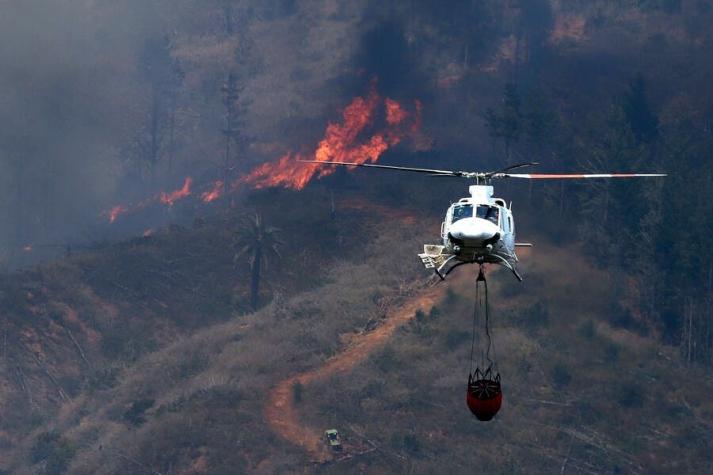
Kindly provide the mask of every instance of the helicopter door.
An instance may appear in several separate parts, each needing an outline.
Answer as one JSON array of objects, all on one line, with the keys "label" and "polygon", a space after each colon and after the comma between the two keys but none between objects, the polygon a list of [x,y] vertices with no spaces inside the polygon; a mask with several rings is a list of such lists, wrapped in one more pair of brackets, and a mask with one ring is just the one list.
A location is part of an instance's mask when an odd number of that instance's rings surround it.
[{"label": "helicopter door", "polygon": [[514,249],[514,225],[512,215],[507,209],[502,209],[502,221],[504,234],[503,237],[503,241],[505,245],[508,249]]}]

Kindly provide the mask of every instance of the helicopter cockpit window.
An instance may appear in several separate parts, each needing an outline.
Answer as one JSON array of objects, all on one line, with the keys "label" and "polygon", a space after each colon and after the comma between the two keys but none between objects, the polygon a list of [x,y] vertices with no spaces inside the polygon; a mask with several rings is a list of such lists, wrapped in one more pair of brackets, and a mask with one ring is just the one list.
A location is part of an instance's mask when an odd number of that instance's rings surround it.
[{"label": "helicopter cockpit window", "polygon": [[488,220],[497,225],[498,225],[499,211],[498,207],[492,206],[478,206],[476,213],[476,217]]},{"label": "helicopter cockpit window", "polygon": [[463,218],[473,217],[473,206],[469,204],[465,205],[461,205],[455,206],[453,210],[453,214],[452,223],[453,223]]}]

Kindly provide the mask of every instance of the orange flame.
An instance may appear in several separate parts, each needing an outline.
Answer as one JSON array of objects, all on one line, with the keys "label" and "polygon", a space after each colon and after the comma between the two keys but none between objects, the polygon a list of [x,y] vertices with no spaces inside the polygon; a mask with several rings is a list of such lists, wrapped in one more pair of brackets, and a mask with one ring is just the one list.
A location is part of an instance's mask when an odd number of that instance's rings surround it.
[{"label": "orange flame", "polygon": [[[401,142],[407,135],[418,137],[421,121],[422,103],[416,99],[413,112],[408,112],[398,101],[386,97],[382,102],[373,84],[370,92],[362,97],[356,97],[347,105],[342,113],[341,121],[327,124],[324,136],[317,146],[312,155],[307,156],[302,154],[289,152],[275,161],[263,163],[255,168],[247,175],[240,178],[231,184],[230,191],[235,191],[244,183],[256,188],[279,186],[300,190],[314,177],[318,178],[332,174],[337,167],[295,163],[300,160],[310,159],[318,161],[330,161],[359,163],[376,162],[385,151]],[[112,223],[122,214],[144,208],[157,201],[167,206],[173,206],[175,202],[191,195],[192,177],[186,177],[182,188],[171,192],[161,192],[133,206],[119,205],[101,213]],[[224,182],[216,179],[199,196],[204,203],[209,203],[221,197],[224,191]],[[386,116],[380,121],[376,121],[379,110]],[[380,129],[374,130],[374,122],[380,123]]]},{"label": "orange flame", "polygon": [[108,211],[101,212],[101,216],[108,216],[109,223],[114,223],[118,217],[128,212],[142,209],[157,201],[158,201],[170,207],[177,201],[191,195],[192,177],[186,177],[182,188],[169,192],[161,192],[134,205],[129,206],[121,204],[115,206]]},{"label": "orange flame", "polygon": [[31,244],[27,244],[29,245],[26,245],[22,248],[24,252],[31,252],[33,250],[33,246]]},{"label": "orange flame", "polygon": [[116,205],[118,206],[114,206],[111,210],[109,210],[107,214],[109,218],[109,222],[111,223],[115,222],[118,217],[122,214],[128,211],[127,207],[123,205]]},{"label": "orange flame", "polygon": [[186,197],[191,194],[192,177],[186,177],[183,185],[181,189],[170,192],[162,192],[160,195],[160,201],[164,204],[171,206],[178,200]]},{"label": "orange flame", "polygon": [[[368,126],[373,124],[378,107],[382,102],[373,87],[371,91],[366,97],[357,97],[344,109],[341,123],[331,123],[327,126],[324,137],[319,143],[312,157],[305,157],[300,154],[288,153],[275,162],[266,162],[256,168],[246,176],[240,179],[238,183],[247,183],[256,188],[279,186],[300,190],[315,176],[321,177],[334,173],[335,167],[299,164],[294,162],[308,158],[317,161],[331,161],[361,163],[374,162],[391,146],[398,144],[406,133],[400,126],[409,114],[397,101],[387,98],[384,102],[386,114],[386,129],[372,134],[366,141],[358,144],[358,139]],[[420,108],[417,103],[416,114],[420,114]],[[420,117],[415,117],[414,122],[420,121]]]},{"label": "orange flame", "polygon": [[399,124],[407,117],[407,112],[403,109],[399,103],[389,98],[385,99],[386,115],[386,119],[388,124],[394,126]]},{"label": "orange flame", "polygon": [[154,234],[154,230],[151,228],[149,228],[145,230],[142,235],[144,237],[149,237],[153,235]]},{"label": "orange flame", "polygon": [[201,194],[201,199],[204,203],[208,203],[213,201],[219,198],[222,194],[224,183],[222,180],[218,180],[213,183],[211,190],[206,191]]}]

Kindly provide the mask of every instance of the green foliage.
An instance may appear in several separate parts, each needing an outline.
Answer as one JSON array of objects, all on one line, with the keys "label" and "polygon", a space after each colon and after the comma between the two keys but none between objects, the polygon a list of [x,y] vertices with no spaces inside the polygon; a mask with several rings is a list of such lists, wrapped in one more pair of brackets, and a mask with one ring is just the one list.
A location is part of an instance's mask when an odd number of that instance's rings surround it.
[{"label": "green foliage", "polygon": [[617,363],[619,360],[620,348],[615,342],[611,342],[604,346],[604,353],[605,361],[611,364]]},{"label": "green foliage", "polygon": [[630,129],[633,133],[637,141],[647,143],[651,142],[657,138],[659,121],[657,116],[653,112],[646,93],[646,82],[640,73],[630,85],[629,89],[624,95],[622,99],[622,108]]},{"label": "green foliage", "polygon": [[422,309],[418,309],[415,314],[415,319],[418,324],[422,324],[426,322],[426,318],[427,318],[425,313]]},{"label": "green foliage", "polygon": [[670,15],[677,14],[681,13],[682,9],[682,0],[638,0],[638,5],[641,10],[646,11],[662,11]]},{"label": "green foliage", "polygon": [[457,294],[451,287],[447,287],[444,301],[448,304],[453,304],[456,300],[460,298],[459,294]]},{"label": "green foliage", "polygon": [[530,90],[523,96],[515,83],[506,83],[504,89],[501,108],[497,111],[492,108],[487,108],[485,112],[485,122],[491,137],[497,140],[502,140],[505,147],[506,160],[509,160],[513,147],[523,140],[530,149],[530,154],[538,154],[546,143],[551,140],[557,121],[557,117],[551,109],[546,98],[542,92],[537,90]]},{"label": "green foliage", "polygon": [[30,451],[30,459],[34,464],[49,457],[52,453],[56,445],[60,439],[60,435],[54,431],[44,432],[38,435]]},{"label": "green foliage", "polygon": [[50,431],[39,434],[35,440],[30,450],[30,459],[33,464],[44,462],[44,473],[51,475],[64,473],[74,455],[76,449],[55,431]]},{"label": "green foliage", "polygon": [[596,423],[601,420],[603,416],[602,412],[591,402],[584,399],[581,399],[576,402],[577,414],[579,422],[584,424],[591,425]]},{"label": "green foliage", "polygon": [[284,242],[281,237],[282,231],[277,227],[265,225],[263,217],[257,213],[250,216],[245,216],[241,221],[237,230],[235,231],[233,244],[234,252],[234,262],[238,262],[239,259],[246,257],[251,266],[255,265],[256,253],[260,251],[264,260],[263,266],[267,264],[271,258],[276,259],[280,258],[280,248],[284,246]]},{"label": "green foliage", "polygon": [[504,143],[506,155],[509,158],[512,145],[519,141],[524,127],[524,119],[521,108],[522,102],[516,85],[512,83],[506,83],[504,90],[501,111],[496,111],[491,108],[487,108],[485,114],[485,120],[491,136],[496,139],[501,139]]},{"label": "green foliage", "polygon": [[299,382],[295,382],[292,386],[292,391],[293,401],[298,404],[302,402],[303,394],[304,390],[303,385]]},{"label": "green foliage", "polygon": [[134,426],[139,426],[146,422],[145,412],[153,406],[155,402],[154,399],[145,398],[134,401],[129,408],[123,415],[123,419]]},{"label": "green foliage", "polygon": [[146,321],[133,321],[119,321],[112,324],[103,335],[101,342],[101,351],[104,356],[113,359],[134,360],[141,355],[150,351],[156,348],[156,342],[144,331],[149,327],[151,323]]},{"label": "green foliage", "polygon": [[437,306],[439,305],[433,305],[430,310],[429,313],[429,319],[433,321],[433,320],[437,320],[441,315],[441,309]]},{"label": "green foliage", "polygon": [[279,228],[272,226],[266,226],[261,215],[257,213],[251,216],[247,216],[242,219],[241,224],[235,233],[233,245],[234,251],[234,265],[238,265],[239,260],[247,257],[251,273],[250,296],[253,310],[257,309],[259,294],[259,287],[261,282],[263,269],[267,267],[271,260],[280,261],[280,248],[284,246],[281,236],[282,232]]},{"label": "green foliage", "polygon": [[414,456],[420,455],[422,448],[419,438],[414,433],[402,434],[394,433],[391,438],[390,444],[393,449],[398,450],[402,450]]},{"label": "green foliage", "polygon": [[647,330],[645,326],[643,326],[641,322],[637,322],[634,318],[630,310],[621,305],[618,301],[614,300],[610,306],[609,315],[609,321],[613,326],[633,331],[642,334],[646,334]]},{"label": "green foliage", "polygon": [[454,349],[459,346],[467,342],[471,341],[471,333],[467,331],[461,330],[454,330],[449,330],[446,336],[446,344],[448,349]]},{"label": "green foliage", "polygon": [[554,365],[551,371],[551,378],[553,383],[557,388],[562,389],[566,387],[571,383],[572,377],[568,367],[563,364],[559,363]]},{"label": "green foliage", "polygon": [[617,401],[620,406],[627,408],[639,408],[643,406],[644,402],[644,395],[643,390],[640,384],[636,384],[632,382],[627,382],[617,388]]},{"label": "green foliage", "polygon": [[362,392],[363,397],[368,398],[377,398],[382,396],[386,388],[386,384],[384,380],[378,379],[374,379],[369,381],[368,381]]},{"label": "green foliage", "polygon": [[583,337],[584,339],[589,340],[593,340],[596,335],[596,329],[593,320],[588,319],[579,326],[578,331],[579,335]]},{"label": "green foliage", "polygon": [[531,305],[518,310],[513,319],[515,322],[531,330],[534,330],[547,327],[549,323],[549,307],[547,302],[543,300],[539,300]]},{"label": "green foliage", "polygon": [[112,366],[107,367],[103,367],[93,370],[84,381],[84,388],[89,391],[92,392],[99,390],[105,390],[114,387],[118,380],[119,372],[120,372],[119,368]]},{"label": "green foliage", "polygon": [[384,373],[389,373],[398,369],[399,363],[396,353],[392,347],[388,346],[379,352],[375,359],[376,366]]},{"label": "green foliage", "polygon": [[418,438],[415,434],[408,434],[403,437],[403,448],[410,453],[414,454],[418,454],[421,450],[421,444]]}]

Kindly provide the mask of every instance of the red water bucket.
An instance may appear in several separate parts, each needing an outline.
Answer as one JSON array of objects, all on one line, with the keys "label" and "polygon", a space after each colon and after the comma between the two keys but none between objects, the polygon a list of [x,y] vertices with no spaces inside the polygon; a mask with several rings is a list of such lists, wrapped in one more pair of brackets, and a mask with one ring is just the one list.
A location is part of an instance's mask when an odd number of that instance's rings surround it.
[{"label": "red water bucket", "polygon": [[494,379],[489,376],[485,377],[476,369],[477,379],[469,375],[469,379],[466,402],[470,410],[476,417],[479,421],[489,421],[497,414],[502,404],[502,394],[499,373]]}]

